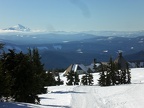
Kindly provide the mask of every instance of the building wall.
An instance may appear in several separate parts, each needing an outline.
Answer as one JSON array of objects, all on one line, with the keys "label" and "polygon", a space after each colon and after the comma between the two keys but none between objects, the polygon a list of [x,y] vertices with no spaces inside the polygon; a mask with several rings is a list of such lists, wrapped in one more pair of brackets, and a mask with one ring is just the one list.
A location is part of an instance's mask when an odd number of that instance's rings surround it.
[{"label": "building wall", "polygon": [[82,70],[77,70],[76,72],[79,74],[83,74],[86,73]]}]

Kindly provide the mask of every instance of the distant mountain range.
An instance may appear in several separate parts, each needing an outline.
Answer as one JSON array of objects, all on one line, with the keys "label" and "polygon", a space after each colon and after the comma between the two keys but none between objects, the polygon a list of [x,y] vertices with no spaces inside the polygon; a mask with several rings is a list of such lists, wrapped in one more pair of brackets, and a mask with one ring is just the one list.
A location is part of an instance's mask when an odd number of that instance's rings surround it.
[{"label": "distant mountain range", "polygon": [[127,55],[124,57],[129,61],[144,61],[144,50],[141,50],[141,51]]},{"label": "distant mountain range", "polygon": [[[50,33],[46,32],[40,33],[31,33],[31,29],[30,29],[19,24],[19,25],[5,29],[2,30],[9,31],[21,31],[23,32],[8,33],[0,34],[0,42],[5,44],[4,50],[6,51],[9,49],[14,49],[18,52],[22,51],[26,53],[27,52],[27,48],[38,48],[42,58],[42,62],[45,64],[45,68],[47,69],[51,68],[65,68],[71,64],[73,63],[77,63],[90,64],[93,60],[95,58],[99,61],[109,61],[110,56],[112,56],[114,60],[117,56],[118,50],[119,50],[123,51],[123,55],[126,56],[127,61],[128,60],[132,60],[137,59],[141,55],[137,55],[137,52],[144,50],[144,31],[130,32],[107,31],[99,32],[93,32],[95,31],[87,32],[69,32],[71,33],[65,32],[56,32]],[[143,59],[144,58],[139,58],[139,59]],[[133,54],[135,55],[130,55]]]},{"label": "distant mountain range", "polygon": [[12,32],[10,33],[15,32],[19,32],[23,33],[27,32],[31,34],[33,33],[33,34],[37,33],[36,34],[40,33],[43,34],[47,33],[46,34],[50,33],[55,34],[65,34],[63,35],[69,34],[67,35],[72,34],[81,34],[81,33],[85,34],[89,34],[99,36],[126,36],[124,37],[128,36],[126,37],[131,36],[140,36],[144,35],[144,30],[136,31],[88,31],[74,32],[58,31],[48,32],[50,31],[42,30],[33,30],[27,27],[26,27],[21,24],[17,24],[17,25],[11,27],[5,28],[0,30],[0,33],[3,32],[1,33],[6,32],[4,33],[9,32],[7,33]]}]

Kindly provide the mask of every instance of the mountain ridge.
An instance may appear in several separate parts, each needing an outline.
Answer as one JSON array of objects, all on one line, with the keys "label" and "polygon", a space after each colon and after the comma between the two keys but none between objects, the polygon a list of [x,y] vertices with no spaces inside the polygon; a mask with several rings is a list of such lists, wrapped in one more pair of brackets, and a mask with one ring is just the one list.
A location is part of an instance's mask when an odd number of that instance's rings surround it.
[{"label": "mountain ridge", "polygon": [[41,30],[34,30],[24,26],[21,24],[17,24],[17,25],[10,27],[2,29],[0,29],[0,33],[4,33],[2,32],[7,33],[7,32],[10,33],[8,32],[12,33],[15,32],[13,33],[17,32],[22,33],[22,34],[27,32],[28,33],[33,34],[37,33],[37,34],[41,33],[39,34],[52,34],[50,33],[55,34],[57,34],[62,35],[62,34],[66,35],[75,34],[84,34],[82,35],[88,34],[98,36],[123,36],[127,37],[131,36],[135,37],[133,36],[144,36],[144,30],[134,31],[115,31],[109,30],[105,31],[107,30],[103,31],[92,30],[86,31],[57,31]]},{"label": "mountain ridge", "polygon": [[17,31],[30,32],[31,31],[30,28],[28,28],[20,24],[18,24],[12,27],[9,27],[1,30],[15,31]]}]

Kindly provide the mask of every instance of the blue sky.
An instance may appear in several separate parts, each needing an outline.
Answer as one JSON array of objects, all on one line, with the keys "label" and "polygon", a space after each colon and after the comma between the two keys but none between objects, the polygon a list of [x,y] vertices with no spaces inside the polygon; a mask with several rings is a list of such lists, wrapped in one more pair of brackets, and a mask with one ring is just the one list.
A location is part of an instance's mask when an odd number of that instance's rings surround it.
[{"label": "blue sky", "polygon": [[0,29],[5,28],[19,24],[21,24],[32,29],[38,29],[52,31],[88,31],[92,30],[99,31],[104,30],[129,31],[144,30],[144,0],[0,0]]}]

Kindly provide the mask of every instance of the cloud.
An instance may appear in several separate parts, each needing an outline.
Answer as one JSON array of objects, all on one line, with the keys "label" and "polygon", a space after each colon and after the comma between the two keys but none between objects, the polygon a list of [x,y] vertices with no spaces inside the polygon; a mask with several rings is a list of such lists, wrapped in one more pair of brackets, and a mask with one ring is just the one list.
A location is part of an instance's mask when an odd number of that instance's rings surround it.
[{"label": "cloud", "polygon": [[40,33],[44,33],[49,31],[43,30],[32,30],[28,32],[15,30],[6,30],[0,29],[0,34],[9,34],[22,33],[26,33],[24,34],[28,33],[27,34]]},{"label": "cloud", "polygon": [[12,30],[6,30],[0,29],[0,33],[7,33],[16,32],[20,32],[22,31]]}]

